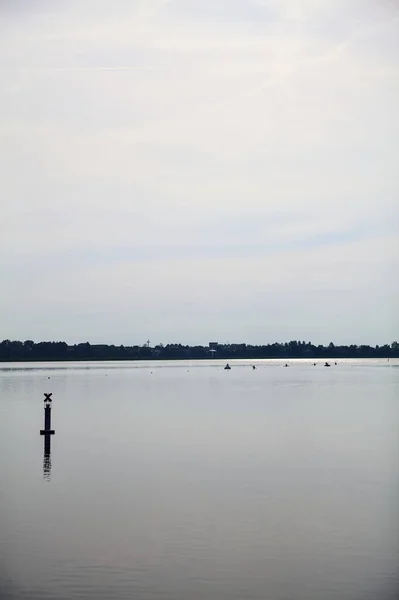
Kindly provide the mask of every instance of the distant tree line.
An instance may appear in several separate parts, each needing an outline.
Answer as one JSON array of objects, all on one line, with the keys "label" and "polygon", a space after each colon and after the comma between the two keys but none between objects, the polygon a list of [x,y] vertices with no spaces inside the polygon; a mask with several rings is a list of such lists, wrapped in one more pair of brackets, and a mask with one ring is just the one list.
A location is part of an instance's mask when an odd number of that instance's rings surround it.
[{"label": "distant tree line", "polygon": [[53,342],[15,341],[5,340],[0,343],[0,362],[35,361],[126,360],[166,360],[189,359],[207,359],[211,358],[224,359],[272,359],[305,358],[312,359],[335,358],[399,358],[399,346],[398,342],[381,346],[357,345],[335,345],[331,342],[328,346],[314,345],[310,342],[296,341],[263,345],[233,344],[219,344],[213,343],[208,346],[191,346],[179,344],[161,344],[151,347],[147,344],[130,346],[82,343],[70,345],[64,342]]}]

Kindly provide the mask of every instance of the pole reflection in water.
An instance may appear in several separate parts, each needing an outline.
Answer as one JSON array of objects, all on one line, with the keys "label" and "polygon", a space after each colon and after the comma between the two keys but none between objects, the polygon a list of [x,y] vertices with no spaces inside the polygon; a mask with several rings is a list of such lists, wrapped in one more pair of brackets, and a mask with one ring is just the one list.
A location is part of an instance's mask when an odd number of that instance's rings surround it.
[{"label": "pole reflection in water", "polygon": [[51,435],[44,435],[44,442],[43,465],[43,478],[47,481],[51,481]]}]

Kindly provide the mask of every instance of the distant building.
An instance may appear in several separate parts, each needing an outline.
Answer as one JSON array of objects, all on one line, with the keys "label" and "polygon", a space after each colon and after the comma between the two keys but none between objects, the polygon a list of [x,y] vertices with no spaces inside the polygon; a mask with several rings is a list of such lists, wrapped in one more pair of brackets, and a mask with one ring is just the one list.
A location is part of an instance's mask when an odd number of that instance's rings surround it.
[{"label": "distant building", "polygon": [[209,349],[212,350],[217,350],[219,346],[219,343],[217,342],[209,342]]}]

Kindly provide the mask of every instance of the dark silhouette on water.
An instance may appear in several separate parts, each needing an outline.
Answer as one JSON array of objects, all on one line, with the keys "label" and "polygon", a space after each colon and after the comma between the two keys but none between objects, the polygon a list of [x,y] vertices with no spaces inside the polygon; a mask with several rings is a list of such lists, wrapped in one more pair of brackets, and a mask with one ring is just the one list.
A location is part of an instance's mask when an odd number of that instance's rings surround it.
[{"label": "dark silhouette on water", "polygon": [[55,430],[51,430],[51,408],[52,398],[51,400],[52,393],[45,393],[44,404],[45,402],[44,411],[44,429],[40,430],[40,435],[50,435],[55,434]]},{"label": "dark silhouette on water", "polygon": [[18,361],[77,361],[90,360],[94,361],[105,360],[174,360],[219,359],[223,360],[242,359],[288,359],[297,358],[330,360],[345,358],[399,358],[399,342],[394,342],[380,346],[356,345],[336,346],[332,342],[326,346],[320,345],[314,345],[310,342],[300,341],[291,341],[283,343],[275,343],[263,345],[235,344],[218,344],[210,346],[191,346],[174,343],[165,345],[161,344],[151,347],[147,344],[130,346],[98,344],[92,345],[88,342],[70,345],[64,342],[56,342],[12,341],[7,339],[0,342],[0,362]]},{"label": "dark silhouette on water", "polygon": [[43,470],[43,478],[48,481],[50,481],[51,475],[51,438],[54,433],[55,435],[55,430],[51,429],[51,425],[52,393],[44,393],[44,429],[40,430],[40,435],[44,436]]},{"label": "dark silhouette on water", "polygon": [[51,478],[51,435],[47,434],[44,437],[44,442],[43,465],[43,478],[49,482]]},{"label": "dark silhouette on water", "polygon": [[231,370],[231,368],[229,364],[227,363],[225,367],[224,366],[224,370]]},{"label": "dark silhouette on water", "polygon": [[326,361],[324,366],[326,367],[330,367],[331,365],[327,362]]}]

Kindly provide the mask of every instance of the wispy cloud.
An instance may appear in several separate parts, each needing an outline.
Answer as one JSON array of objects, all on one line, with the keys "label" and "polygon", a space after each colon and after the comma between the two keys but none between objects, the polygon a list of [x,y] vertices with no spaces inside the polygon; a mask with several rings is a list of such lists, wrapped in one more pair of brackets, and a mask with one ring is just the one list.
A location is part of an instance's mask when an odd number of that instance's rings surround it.
[{"label": "wispy cloud", "polygon": [[[399,219],[397,200],[399,47],[396,34],[398,11],[387,4],[304,0],[164,1],[70,2],[62,6],[46,0],[38,3],[10,3],[0,14],[1,75],[0,118],[2,189],[1,260],[5,293],[0,298],[0,306],[11,337],[34,337],[29,325],[46,305],[53,316],[44,327],[43,337],[63,336],[56,323],[57,305],[70,332],[78,338],[82,325],[80,305],[103,316],[103,338],[114,342],[112,331],[124,332],[124,343],[149,336],[194,341],[205,331],[207,337],[255,336],[254,322],[266,323],[261,298],[268,299],[275,330],[261,329],[262,338],[318,334],[321,342],[336,335],[378,342],[399,334],[394,310],[399,249],[395,242]],[[25,281],[27,317],[12,316]],[[364,325],[357,321],[360,288],[367,297]],[[86,338],[97,335],[98,319],[87,318]],[[315,289],[324,309],[311,314],[305,304],[314,302]],[[343,312],[326,324],[323,314],[338,307]],[[284,313],[281,308],[290,296],[300,299],[300,309],[289,302]],[[137,308],[140,324],[125,325]],[[196,325],[186,329],[195,306]],[[61,294],[73,296],[70,311]],[[253,308],[248,327],[245,303]],[[50,281],[57,281],[58,291],[49,292]],[[121,297],[116,311],[111,303]],[[33,289],[37,284],[47,295]]]}]

